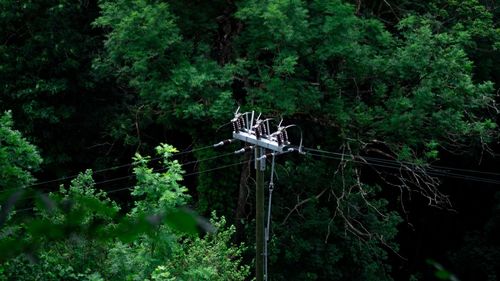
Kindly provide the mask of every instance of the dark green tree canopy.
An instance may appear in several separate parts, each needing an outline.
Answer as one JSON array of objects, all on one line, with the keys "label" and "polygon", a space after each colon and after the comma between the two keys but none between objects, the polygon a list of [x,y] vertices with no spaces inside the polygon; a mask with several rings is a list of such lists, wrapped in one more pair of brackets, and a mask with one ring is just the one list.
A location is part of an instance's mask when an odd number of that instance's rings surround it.
[{"label": "dark green tree canopy", "polygon": [[[0,249],[11,249],[13,254],[0,262],[0,279],[77,280],[244,280],[249,277],[253,254],[254,212],[253,165],[250,153],[236,159],[230,152],[241,147],[237,143],[216,151],[209,145],[231,137],[229,122],[234,111],[255,111],[302,128],[289,134],[293,144],[298,144],[301,133],[309,156],[289,154],[277,157],[270,246],[271,280],[424,280],[435,277],[425,260],[437,269],[439,278],[451,278],[448,268],[462,278],[473,278],[476,265],[465,257],[487,255],[481,277],[496,279],[497,239],[492,238],[499,220],[481,209],[494,204],[489,188],[496,183],[498,146],[497,108],[500,58],[499,3],[485,0],[433,0],[421,2],[405,0],[178,0],[44,0],[32,1],[0,0],[0,193],[31,186],[39,175],[37,190],[25,189],[25,198],[10,197],[1,207]],[[444,242],[422,237],[423,226],[439,229],[441,224],[425,224],[443,214],[426,206],[450,209],[454,202],[468,202],[476,197],[484,200],[456,216],[481,213],[477,222],[449,227],[452,215],[435,234],[457,237]],[[197,237],[183,235],[181,230],[194,232],[193,214],[175,211],[184,204],[208,217],[218,211],[212,222],[221,231]],[[451,170],[433,168],[436,164],[454,168],[456,183],[444,180]],[[76,173],[94,167],[95,173],[89,171],[74,179]],[[11,212],[15,206],[27,212]],[[157,153],[161,158],[143,156]],[[38,257],[32,264],[26,258]],[[476,186],[465,182],[476,179]]]},{"label": "dark green tree canopy", "polygon": [[13,123],[11,111],[7,111],[0,116],[0,190],[24,187],[28,184],[33,183],[34,179],[31,173],[32,172],[37,170],[42,161],[37,149],[24,138],[21,133],[13,128]]}]

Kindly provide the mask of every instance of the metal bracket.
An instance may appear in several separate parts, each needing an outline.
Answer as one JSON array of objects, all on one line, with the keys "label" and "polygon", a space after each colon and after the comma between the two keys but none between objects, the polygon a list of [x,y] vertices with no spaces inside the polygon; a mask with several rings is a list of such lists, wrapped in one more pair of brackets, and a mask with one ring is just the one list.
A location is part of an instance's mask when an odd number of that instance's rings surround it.
[{"label": "metal bracket", "polygon": [[265,154],[265,149],[261,147],[257,147],[255,150],[255,157],[254,166],[256,170],[265,171],[266,169],[266,161],[263,157]]},{"label": "metal bracket", "polygon": [[256,136],[247,132],[240,131],[238,132],[233,132],[233,138],[236,139],[240,140],[244,142],[268,149],[273,151],[282,152],[284,147],[282,144],[281,146],[275,141],[269,140],[265,138],[263,138],[257,139]]}]

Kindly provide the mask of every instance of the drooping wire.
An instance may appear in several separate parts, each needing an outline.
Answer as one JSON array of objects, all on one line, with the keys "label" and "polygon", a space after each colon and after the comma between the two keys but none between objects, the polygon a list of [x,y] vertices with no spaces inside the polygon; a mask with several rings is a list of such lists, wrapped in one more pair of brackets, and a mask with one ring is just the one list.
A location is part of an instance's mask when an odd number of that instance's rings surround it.
[{"label": "drooping wire", "polygon": [[298,152],[301,153],[303,153],[303,133],[301,127],[297,125],[293,124],[291,125],[287,125],[289,126],[284,127],[285,132],[287,131],[285,130],[291,127],[293,127],[298,128],[298,129],[300,132],[300,140],[298,148]]},{"label": "drooping wire", "polygon": [[[468,175],[462,175],[443,171],[435,170],[437,171],[430,170],[424,171],[414,171],[420,173],[426,173],[432,176],[453,178],[473,181],[494,184],[500,185],[500,181],[492,179],[485,178],[472,176]],[[353,159],[349,159],[348,161],[355,163],[377,167],[400,170],[402,166],[401,167],[401,162],[393,161],[394,162],[377,163],[369,162],[369,159],[366,158],[367,162]],[[307,155],[330,159],[340,160],[341,161],[346,161],[345,156],[351,157],[352,156],[347,154],[343,154],[342,153],[343,157],[307,152]]]},{"label": "drooping wire", "polygon": [[[184,163],[183,163],[179,166],[183,167],[188,165],[195,164],[207,161],[213,160],[224,157],[232,155],[234,155],[233,151],[232,153],[228,153],[211,157],[199,160],[195,160]],[[95,185],[112,182],[115,181],[119,180],[133,177],[135,175],[130,175],[126,176],[115,178],[110,179],[97,182],[95,182]],[[155,172],[166,170],[168,168],[158,168],[160,169],[152,170]]]},{"label": "drooping wire", "polygon": [[272,202],[272,196],[274,188],[274,183],[275,161],[275,155],[273,152],[272,156],[271,169],[270,179],[268,187],[268,200],[267,221],[265,231],[264,255],[264,280],[268,280],[269,273],[268,272],[268,258],[269,254],[268,252],[269,236],[270,230]]},{"label": "drooping wire", "polygon": [[[0,190],[0,193],[2,193],[10,191],[19,190],[24,188],[37,186],[66,180],[73,179],[79,176],[79,174],[73,174],[75,175],[66,176],[50,180],[35,183],[23,186],[24,187],[11,188]],[[93,175],[107,171],[114,170],[121,168],[133,166],[135,162],[124,164],[105,168],[92,171]],[[213,144],[209,146],[207,146],[195,149],[184,151],[178,152],[173,154],[172,157],[174,157],[203,150],[210,148],[213,148]],[[158,160],[163,158],[163,156],[152,158],[148,160],[152,161]],[[129,176],[125,177],[120,178],[122,179],[130,177]],[[107,182],[104,181],[100,183]]]},{"label": "drooping wire", "polygon": [[[437,171],[428,171],[430,170],[424,171],[425,170],[419,171],[417,169],[416,173],[425,173],[432,176],[453,178],[481,182],[500,185],[500,181],[492,179],[476,177],[472,176],[461,175],[447,172]],[[306,153],[309,155],[324,158],[334,159],[342,161],[348,161],[361,164],[375,167],[379,167],[391,169],[399,170],[403,167],[400,165],[396,165],[393,163],[377,163],[361,161],[353,159],[348,159],[340,157],[324,155],[311,153]],[[343,156],[349,156],[348,154]]]},{"label": "drooping wire", "polygon": [[[498,176],[500,177],[500,173],[467,169],[451,167],[447,166],[435,165],[426,165],[426,167],[430,169],[443,170],[450,170],[460,172],[464,172],[489,175]],[[380,162],[392,163],[405,164],[411,166],[420,166],[419,164],[407,161],[392,160],[388,159],[376,158],[378,157],[363,156],[364,159]],[[344,156],[351,156],[342,153],[323,150],[310,148],[304,148],[305,151],[309,151],[327,154],[331,155]]]},{"label": "drooping wire", "polygon": [[[231,152],[232,153],[228,153],[207,158],[199,160],[195,160],[184,163],[180,165],[181,167],[189,165],[217,159],[228,156],[233,155],[235,154]],[[135,175],[131,174],[133,175],[129,175],[110,179],[96,182],[94,182],[94,186],[96,186],[105,183],[113,182],[117,181],[131,178],[135,176]],[[35,195],[31,196],[25,197],[19,200],[20,201],[31,199],[35,198],[38,195]],[[154,169],[151,171],[156,172],[160,172],[165,170],[169,168],[157,168],[159,169]],[[24,188],[20,188],[18,189],[22,189]],[[41,193],[44,194],[46,193]]]},{"label": "drooping wire", "polygon": [[[212,172],[218,170],[225,169],[231,167],[253,162],[255,160],[251,159],[253,160],[243,161],[239,162],[221,166],[214,168],[196,172],[188,173],[183,175],[182,174],[183,178],[191,176],[203,174]],[[107,191],[104,192],[109,193],[113,193],[121,191],[135,187],[135,185],[134,185],[123,188],[115,189]],[[162,169],[153,170],[153,172],[159,172],[168,168],[160,168]]]},{"label": "drooping wire", "polygon": [[[185,178],[191,176],[193,176],[207,173],[232,167],[255,161],[254,159],[250,159],[252,160],[243,161],[226,165],[225,165],[210,169],[196,172],[189,173],[182,175],[184,179]],[[129,186],[105,191],[107,194],[119,192],[127,190],[130,190],[136,186],[137,185],[131,185]],[[27,208],[26,208],[14,210],[11,212],[16,212],[16,213],[28,211],[33,209],[33,207],[29,207]],[[160,168],[162,169],[153,170],[153,172],[156,172],[161,171],[166,169],[168,168]],[[41,194],[45,194],[47,193],[43,193]]]}]

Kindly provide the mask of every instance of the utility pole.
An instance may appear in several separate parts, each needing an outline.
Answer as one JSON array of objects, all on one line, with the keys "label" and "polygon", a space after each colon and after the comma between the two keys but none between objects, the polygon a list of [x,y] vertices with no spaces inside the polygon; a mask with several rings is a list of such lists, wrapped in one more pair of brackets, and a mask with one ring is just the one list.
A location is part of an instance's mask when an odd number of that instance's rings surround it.
[{"label": "utility pole", "polygon": [[[268,269],[267,271],[268,251],[267,244],[269,240],[269,235],[273,181],[274,165],[274,159],[276,155],[294,151],[302,152],[302,138],[298,150],[290,145],[286,129],[294,125],[283,127],[280,121],[275,132],[270,132],[270,121],[273,119],[260,119],[260,114],[255,118],[255,112],[251,112],[239,113],[239,107],[231,121],[233,128],[233,139],[220,142],[213,146],[220,146],[232,142],[234,139],[242,141],[250,145],[235,152],[237,154],[249,151],[254,150],[255,156],[256,184],[256,247],[255,270],[257,281],[268,281]],[[269,194],[267,220],[267,224],[265,224],[265,202],[264,173],[266,169],[266,159],[270,154],[272,157],[272,164],[271,179],[269,185]],[[271,151],[267,155],[266,151]]]},{"label": "utility pole", "polygon": [[256,180],[256,262],[256,281],[263,281],[265,277],[264,266],[264,244],[265,242],[264,231],[264,181],[265,161],[267,160],[261,158],[263,155],[264,149],[259,147],[255,148],[255,152]]}]

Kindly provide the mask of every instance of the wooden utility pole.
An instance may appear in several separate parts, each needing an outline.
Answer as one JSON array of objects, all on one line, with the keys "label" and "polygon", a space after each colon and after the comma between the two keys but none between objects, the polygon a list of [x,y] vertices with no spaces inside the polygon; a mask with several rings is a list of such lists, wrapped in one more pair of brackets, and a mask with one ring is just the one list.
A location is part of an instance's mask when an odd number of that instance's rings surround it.
[{"label": "wooden utility pole", "polygon": [[[218,147],[236,140],[242,141],[250,145],[235,152],[235,154],[248,152],[254,149],[255,157],[256,183],[256,250],[255,265],[256,281],[267,281],[269,277],[267,266],[267,259],[268,251],[267,247],[269,231],[271,209],[269,204],[267,218],[267,226],[265,226],[264,173],[266,169],[266,151],[269,151],[273,158],[272,164],[272,169],[274,169],[274,156],[293,151],[297,151],[301,152],[302,138],[298,150],[291,146],[288,137],[287,128],[296,125],[290,125],[286,127],[282,127],[280,122],[275,132],[271,132],[269,121],[272,119],[260,119],[260,114],[256,117],[254,112],[239,113],[239,107],[231,121],[233,128],[233,139],[223,141],[213,146]],[[270,183],[269,201],[271,205],[272,183],[272,176]]]},{"label": "wooden utility pole", "polygon": [[266,160],[261,158],[264,154],[264,149],[259,147],[255,148],[255,152],[256,188],[256,265],[256,281],[264,281],[264,239],[264,208],[264,180],[265,162]]}]

